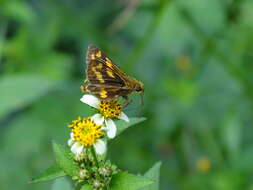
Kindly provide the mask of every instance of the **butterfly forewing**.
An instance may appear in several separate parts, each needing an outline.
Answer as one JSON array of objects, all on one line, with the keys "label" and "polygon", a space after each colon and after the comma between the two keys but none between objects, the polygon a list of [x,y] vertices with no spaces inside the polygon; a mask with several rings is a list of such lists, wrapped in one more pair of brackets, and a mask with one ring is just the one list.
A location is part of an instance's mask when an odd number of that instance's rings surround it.
[{"label": "butterfly forewing", "polygon": [[115,71],[115,69],[120,70],[106,55],[105,53],[104,53],[98,48],[92,45],[88,47],[87,58],[86,57],[87,67],[86,74],[87,78],[90,83],[90,84],[102,86],[113,86],[122,87],[126,86],[124,78],[126,76],[123,72],[119,73],[120,72]]}]

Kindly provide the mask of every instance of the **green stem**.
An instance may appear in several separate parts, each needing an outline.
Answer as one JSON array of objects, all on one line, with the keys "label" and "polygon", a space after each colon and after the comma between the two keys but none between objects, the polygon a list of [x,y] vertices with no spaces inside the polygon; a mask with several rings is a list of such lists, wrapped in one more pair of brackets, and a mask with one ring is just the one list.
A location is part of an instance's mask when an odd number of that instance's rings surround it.
[{"label": "green stem", "polygon": [[95,161],[95,163],[98,169],[99,167],[99,166],[96,154],[93,146],[92,146],[90,150],[91,150],[92,155]]}]

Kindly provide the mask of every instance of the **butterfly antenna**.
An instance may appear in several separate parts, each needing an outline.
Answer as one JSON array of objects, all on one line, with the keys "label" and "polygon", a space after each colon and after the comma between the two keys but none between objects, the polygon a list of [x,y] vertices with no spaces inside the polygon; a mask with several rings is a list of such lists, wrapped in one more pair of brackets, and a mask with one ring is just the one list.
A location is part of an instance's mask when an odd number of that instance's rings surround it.
[{"label": "butterfly antenna", "polygon": [[144,93],[142,93],[141,95],[140,93],[141,99],[141,104],[143,107],[144,103]]},{"label": "butterfly antenna", "polygon": [[142,93],[141,95],[140,93],[141,99],[141,108],[139,110],[139,114],[138,114],[140,118],[141,116],[141,112],[143,108],[144,102],[144,93]]}]

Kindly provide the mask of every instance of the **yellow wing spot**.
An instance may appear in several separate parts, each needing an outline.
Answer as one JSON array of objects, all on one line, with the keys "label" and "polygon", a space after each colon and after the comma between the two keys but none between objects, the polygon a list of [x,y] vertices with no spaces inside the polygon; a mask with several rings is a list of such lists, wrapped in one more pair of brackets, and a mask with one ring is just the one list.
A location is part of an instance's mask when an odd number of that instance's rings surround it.
[{"label": "yellow wing spot", "polygon": [[96,76],[96,79],[100,81],[98,82],[104,83],[105,83],[105,82],[102,75],[99,71],[98,72],[94,66],[92,69],[92,70]]},{"label": "yellow wing spot", "polygon": [[101,51],[99,51],[96,53],[96,57],[101,57],[102,56]]},{"label": "yellow wing spot", "polygon": [[111,68],[112,67],[112,63],[110,59],[106,57],[106,65]]},{"label": "yellow wing spot", "polygon": [[103,67],[104,66],[100,63],[95,67],[98,69],[102,69]]},{"label": "yellow wing spot", "polygon": [[95,59],[95,55],[93,54],[90,55],[92,61],[93,60]]},{"label": "yellow wing spot", "polygon": [[95,67],[92,67],[92,71],[95,72],[97,72]]},{"label": "yellow wing spot", "polygon": [[106,70],[106,71],[108,75],[109,76],[113,78],[115,78],[114,74],[112,74],[114,73],[109,70]]},{"label": "yellow wing spot", "polygon": [[102,83],[104,83],[105,82],[101,73],[96,71],[95,74],[97,79]]},{"label": "yellow wing spot", "polygon": [[107,96],[107,92],[104,90],[100,92],[100,97],[102,98],[106,98]]}]

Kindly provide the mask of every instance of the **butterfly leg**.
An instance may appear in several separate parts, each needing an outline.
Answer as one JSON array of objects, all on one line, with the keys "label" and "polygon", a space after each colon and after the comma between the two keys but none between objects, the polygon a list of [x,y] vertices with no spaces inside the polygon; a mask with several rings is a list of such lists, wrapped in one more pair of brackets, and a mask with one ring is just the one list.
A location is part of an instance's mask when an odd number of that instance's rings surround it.
[{"label": "butterfly leg", "polygon": [[124,98],[125,102],[123,106],[124,108],[128,106],[132,101],[133,100],[128,97],[129,96],[124,95],[126,96],[121,96]]},{"label": "butterfly leg", "polygon": [[84,92],[90,92],[87,90],[87,86],[81,85],[80,88],[81,91]]}]

